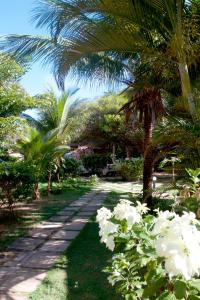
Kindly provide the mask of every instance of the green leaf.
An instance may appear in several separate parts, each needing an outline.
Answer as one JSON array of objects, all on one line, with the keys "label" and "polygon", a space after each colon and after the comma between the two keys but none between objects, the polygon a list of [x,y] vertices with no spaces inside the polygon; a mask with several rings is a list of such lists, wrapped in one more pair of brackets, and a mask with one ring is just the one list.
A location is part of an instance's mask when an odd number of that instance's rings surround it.
[{"label": "green leaf", "polygon": [[136,299],[132,294],[128,294],[125,296],[125,300],[135,300]]},{"label": "green leaf", "polygon": [[200,279],[196,279],[196,280],[189,281],[191,282],[189,283],[191,287],[192,287],[198,290],[199,292],[200,290]]},{"label": "green leaf", "polygon": [[187,284],[183,281],[179,280],[177,280],[174,285],[174,292],[177,299],[181,299],[185,297],[187,288]]},{"label": "green leaf", "polygon": [[170,291],[166,291],[160,295],[157,299],[158,300],[176,300],[177,299],[175,295],[174,294],[169,292]]},{"label": "green leaf", "polygon": [[190,300],[199,300],[200,298],[199,296],[193,295],[189,295],[187,299]]},{"label": "green leaf", "polygon": [[160,278],[156,280],[152,279],[152,282],[145,287],[144,291],[142,296],[145,298],[149,298],[150,296],[154,296],[159,293],[159,292],[163,286],[163,285],[165,281],[165,279],[164,278]]}]

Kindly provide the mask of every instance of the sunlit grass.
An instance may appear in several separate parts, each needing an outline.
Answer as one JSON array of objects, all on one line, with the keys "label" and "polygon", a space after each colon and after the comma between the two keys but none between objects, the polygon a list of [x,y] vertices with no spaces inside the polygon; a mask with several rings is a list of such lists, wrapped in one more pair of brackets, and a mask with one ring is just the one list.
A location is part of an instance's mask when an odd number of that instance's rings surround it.
[{"label": "sunlit grass", "polygon": [[48,197],[44,197],[39,201],[34,201],[30,204],[36,204],[33,206],[31,205],[28,210],[18,209],[15,214],[15,218],[12,216],[6,215],[4,218],[0,219],[0,225],[2,224],[3,228],[3,232],[0,233],[0,251],[5,250],[8,245],[14,240],[18,237],[23,236],[27,231],[31,227],[42,221],[44,221],[48,219],[62,209],[71,202],[90,190],[92,186],[86,181],[80,181],[75,185],[69,184],[67,186],[67,180],[64,184],[64,187],[62,193],[57,195],[51,195],[47,198]]},{"label": "sunlit grass", "polygon": [[[121,300],[121,298],[109,284],[107,280],[107,275],[101,271],[106,265],[108,260],[112,258],[112,252],[106,249],[105,245],[100,243],[98,225],[95,221],[95,217],[93,217],[80,234],[73,242],[66,252],[61,256],[56,266],[49,271],[47,277],[40,286],[30,297],[31,300]],[[111,208],[117,203],[121,195],[121,193],[111,192],[105,202],[104,206]]]}]

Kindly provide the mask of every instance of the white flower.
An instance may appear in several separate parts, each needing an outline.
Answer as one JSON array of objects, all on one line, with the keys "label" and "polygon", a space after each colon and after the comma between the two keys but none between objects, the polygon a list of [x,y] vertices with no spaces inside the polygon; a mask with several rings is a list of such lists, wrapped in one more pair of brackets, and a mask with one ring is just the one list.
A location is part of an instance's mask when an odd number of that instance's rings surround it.
[{"label": "white flower", "polygon": [[174,213],[172,213],[168,211],[162,212],[163,211],[159,212],[158,211],[158,216],[154,225],[154,227],[152,233],[155,234],[155,235],[164,233],[167,229],[170,223],[170,220],[168,219],[175,217],[176,214]]},{"label": "white flower", "polygon": [[101,242],[106,244],[107,248],[113,251],[115,246],[114,239],[114,238],[113,234],[117,232],[119,225],[115,224],[110,221],[106,221],[102,223],[101,224],[99,234],[101,237]]},{"label": "white flower", "polygon": [[104,207],[103,207],[97,211],[97,215],[96,220],[100,223],[109,219],[112,217],[112,212],[108,209]]},{"label": "white flower", "polygon": [[200,259],[199,255],[200,251],[200,233],[197,229],[195,224],[199,222],[195,219],[195,215],[192,213],[184,213],[181,217],[175,213],[171,213],[167,211],[168,212],[160,212],[154,225],[153,234],[157,235],[155,243],[155,247],[157,255],[165,259],[165,268],[170,277],[181,275],[187,280],[191,279],[195,274],[199,275],[200,267]]},{"label": "white flower", "polygon": [[141,221],[141,215],[140,215],[135,207],[131,206],[131,202],[126,200],[121,200],[119,204],[115,207],[113,213],[114,217],[118,220],[126,220],[128,224],[128,227],[131,228],[133,224],[138,223]]},{"label": "white flower", "polygon": [[188,271],[187,261],[187,257],[186,256],[182,256],[178,254],[175,255],[170,257],[166,259],[165,264],[165,268],[168,273],[170,277],[176,276],[181,274],[186,278],[184,279],[188,280],[191,278],[191,274]]},{"label": "white flower", "polygon": [[141,214],[146,214],[149,210],[149,208],[148,208],[146,203],[144,203],[142,204],[141,202],[137,201],[137,208],[136,206],[137,211]]}]

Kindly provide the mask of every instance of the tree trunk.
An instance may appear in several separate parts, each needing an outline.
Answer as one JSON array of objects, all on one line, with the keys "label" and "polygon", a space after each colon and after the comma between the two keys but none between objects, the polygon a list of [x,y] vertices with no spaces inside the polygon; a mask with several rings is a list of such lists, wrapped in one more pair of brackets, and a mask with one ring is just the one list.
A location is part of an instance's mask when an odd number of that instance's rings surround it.
[{"label": "tree trunk", "polygon": [[189,108],[190,113],[193,119],[197,118],[196,117],[196,113],[195,104],[192,93],[191,88],[190,80],[189,76],[188,67],[186,63],[179,63],[178,68],[179,66],[179,72],[181,80],[181,84],[182,88],[183,97],[186,97],[188,102]]},{"label": "tree trunk", "polygon": [[115,144],[113,144],[112,149],[112,163],[115,164],[116,160],[116,149]]},{"label": "tree trunk", "polygon": [[125,145],[126,155],[127,160],[130,159],[130,153],[129,148],[130,147],[126,146]]},{"label": "tree trunk", "polygon": [[33,197],[34,200],[40,200],[40,194],[39,187],[39,183],[36,183],[34,188]]},{"label": "tree trunk", "polygon": [[152,143],[152,135],[155,123],[154,120],[155,119],[152,115],[148,110],[148,108],[145,108],[144,113],[144,156],[143,177],[143,201],[147,203],[148,207],[151,207],[152,203],[152,179],[153,175],[154,159],[154,153]]},{"label": "tree trunk", "polygon": [[47,186],[46,191],[47,196],[49,196],[51,188],[51,182],[52,174],[50,170],[48,173],[48,182]]},{"label": "tree trunk", "polygon": [[58,171],[57,176],[57,180],[59,184],[61,181],[60,177],[60,173]]}]

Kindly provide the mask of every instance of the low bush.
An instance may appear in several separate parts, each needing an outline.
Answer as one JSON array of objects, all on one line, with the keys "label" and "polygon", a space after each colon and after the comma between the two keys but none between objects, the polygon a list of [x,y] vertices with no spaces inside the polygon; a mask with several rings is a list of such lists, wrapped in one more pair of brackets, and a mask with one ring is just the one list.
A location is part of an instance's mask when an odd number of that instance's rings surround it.
[{"label": "low bush", "polygon": [[65,158],[62,165],[63,166],[63,170],[65,174],[74,175],[79,175],[81,171],[82,167],[82,165],[81,161],[73,159],[74,158]]},{"label": "low bush", "polygon": [[82,158],[82,161],[83,165],[87,171],[88,170],[92,174],[99,174],[101,169],[103,169],[108,163],[112,163],[111,156],[109,155],[94,154],[90,154]]},{"label": "low bush", "polygon": [[115,170],[121,175],[123,179],[130,181],[134,181],[138,180],[141,176],[143,172],[143,159],[139,158],[134,158],[136,159],[132,159],[124,161],[119,163],[115,166]]},{"label": "low bush", "polygon": [[11,162],[1,162],[0,165],[0,206],[7,208],[11,211],[13,210],[13,205],[18,201],[29,200],[32,196],[34,188],[34,185],[37,181],[37,170],[36,166],[32,165],[29,163],[19,161]]}]

